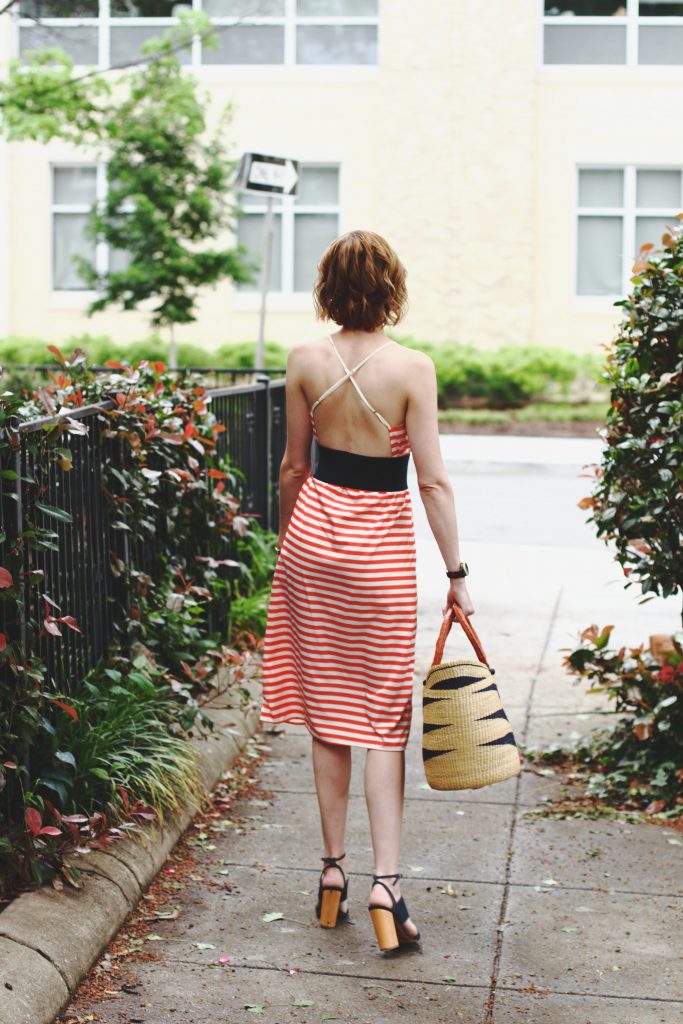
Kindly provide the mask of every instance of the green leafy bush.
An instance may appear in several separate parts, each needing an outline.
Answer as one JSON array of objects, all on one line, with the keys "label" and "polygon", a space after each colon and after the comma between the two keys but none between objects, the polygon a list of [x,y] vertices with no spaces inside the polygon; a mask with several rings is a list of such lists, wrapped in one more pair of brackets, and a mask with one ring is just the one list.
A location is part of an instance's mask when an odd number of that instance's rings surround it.
[{"label": "green leafy bush", "polygon": [[578,401],[588,401],[601,387],[602,360],[595,352],[579,353],[541,345],[506,345],[494,350],[484,350],[450,341],[437,344],[417,340],[411,336],[403,339],[389,335],[406,347],[426,352],[433,359],[436,367],[440,408],[469,404],[497,408],[514,408],[536,400],[555,400],[565,398]]},{"label": "green leafy bush", "polygon": [[108,531],[103,539],[110,561],[115,599],[110,604],[109,654],[82,680],[69,673],[60,692],[42,657],[43,643],[58,644],[64,630],[81,631],[69,609],[55,610],[50,600],[52,561],[44,555],[59,546],[58,524],[71,521],[69,511],[40,501],[47,480],[59,481],[58,494],[69,493],[72,462],[68,431],[85,432],[76,420],[65,420],[25,436],[32,472],[21,480],[21,524],[15,534],[16,512],[4,522],[12,524],[10,536],[0,535],[0,887],[7,891],[64,874],[63,855],[75,845],[105,844],[126,834],[119,817],[139,821],[164,815],[185,800],[193,786],[191,750],[184,739],[193,728],[208,725],[198,706],[198,695],[214,667],[239,661],[238,653],[226,645],[233,576],[242,571],[240,597],[249,597],[249,579],[262,583],[263,567],[255,562],[253,572],[233,557],[235,540],[249,523],[239,512],[239,499],[228,488],[235,477],[225,460],[217,455],[216,439],[226,428],[217,422],[200,377],[179,378],[157,363],[124,368],[113,364],[107,373],[91,374],[81,351],[67,358],[56,351],[60,360],[49,386],[29,396],[4,394],[0,406],[0,478],[6,502],[18,486],[14,456],[19,443],[18,422],[109,398],[113,406],[89,417],[87,430],[99,433],[99,454]]},{"label": "green leafy bush", "polygon": [[579,744],[573,755],[590,769],[588,793],[608,802],[673,817],[683,813],[683,633],[674,640],[674,648],[660,664],[643,647],[610,649],[608,645],[613,627],[607,626],[601,629],[594,625],[581,633],[582,645],[564,658],[571,674],[590,683],[589,693],[607,696],[622,717],[612,729],[598,731]]},{"label": "green leafy bush", "polygon": [[120,788],[151,805],[160,819],[199,799],[200,789],[194,750],[184,739],[178,728],[178,707],[162,671],[144,655],[139,655],[132,663],[122,659],[98,666],[79,683],[69,699],[77,717],[62,714],[57,718],[50,748],[42,747],[36,751],[36,778],[31,796],[38,799],[46,793],[58,803],[63,813],[91,813],[98,809],[108,809],[111,818],[126,816]]},{"label": "green leafy bush", "polygon": [[481,351],[473,347],[446,343],[437,349],[434,358],[436,367],[440,404],[444,407],[470,402],[494,408],[519,407],[531,401],[554,397],[566,397],[572,385],[584,378],[593,390],[597,384],[599,373],[599,362],[593,354],[578,355],[572,352],[538,346],[505,346],[493,351]]},{"label": "green leafy bush", "polygon": [[[579,502],[580,507],[592,509],[588,520],[595,523],[598,536],[615,545],[617,558],[627,578],[626,587],[637,581],[645,593],[673,596],[683,588],[683,283],[683,230],[664,234],[660,251],[649,244],[642,247],[634,269],[632,295],[617,304],[625,309],[618,336],[608,352],[604,376],[611,390],[601,463],[594,467],[596,481],[592,494]],[[583,644],[564,659],[571,673],[590,680],[593,693],[607,694],[618,710],[628,713],[611,732],[601,731],[589,738],[575,754],[596,770],[590,781],[591,791],[605,800],[678,816],[683,810],[683,635],[674,638],[674,649],[661,665],[641,648],[607,650],[612,626],[599,630],[593,625],[581,634]]]},{"label": "green leafy bush", "polygon": [[[217,359],[216,366],[254,368],[256,348],[256,342],[241,342],[225,344],[217,348],[214,354]],[[264,368],[285,368],[287,360],[288,347],[275,342],[267,341],[264,347]]]},{"label": "green leafy bush", "polygon": [[[448,342],[435,344],[408,337],[396,340],[402,345],[428,353],[434,361],[437,373],[439,403],[442,408],[461,406],[485,406],[491,408],[516,408],[536,400],[589,400],[600,386],[602,362],[594,353],[580,354],[550,347],[509,345],[492,351],[482,351],[474,347]],[[110,338],[86,335],[70,340],[85,351],[89,362],[103,364],[108,358],[131,363],[141,360],[164,361],[167,353],[167,345],[156,336],[125,344],[115,344]],[[244,341],[224,344],[212,349],[189,343],[177,345],[179,366],[254,368],[256,342]],[[44,364],[48,359],[47,343],[29,339],[8,339],[0,344],[0,363],[10,369],[15,362]],[[265,346],[264,368],[282,368],[286,366],[288,347],[270,340]]]},{"label": "green leafy bush", "polygon": [[598,536],[615,545],[617,558],[630,582],[639,581],[644,592],[666,596],[681,592],[683,580],[683,230],[663,236],[662,249],[653,251],[653,245],[644,245],[634,270],[632,295],[618,304],[624,307],[624,322],[608,355],[604,376],[610,387],[610,406],[604,434],[605,446],[600,465],[595,467],[596,480],[592,495],[582,500],[581,507],[592,509],[588,520],[595,523]]},{"label": "green leafy bush", "polygon": [[273,574],[277,559],[276,545],[277,539],[276,534],[265,530],[254,521],[247,536],[238,538],[236,545],[236,551],[242,567],[239,575],[234,582],[234,595],[230,604],[230,642],[239,647],[253,644],[256,638],[263,638],[265,631]]}]

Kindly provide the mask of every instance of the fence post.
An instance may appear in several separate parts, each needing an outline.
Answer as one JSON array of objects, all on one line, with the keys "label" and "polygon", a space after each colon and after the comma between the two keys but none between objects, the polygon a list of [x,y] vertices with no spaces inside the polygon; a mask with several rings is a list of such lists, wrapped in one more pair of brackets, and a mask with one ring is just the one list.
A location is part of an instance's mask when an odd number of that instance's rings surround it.
[{"label": "fence post", "polygon": [[271,514],[271,453],[272,441],[271,410],[270,375],[257,375],[256,381],[264,384],[264,427],[263,436],[259,439],[262,450],[262,465],[264,472],[265,487],[264,492],[265,499],[261,522],[265,530],[271,530],[272,519]]}]

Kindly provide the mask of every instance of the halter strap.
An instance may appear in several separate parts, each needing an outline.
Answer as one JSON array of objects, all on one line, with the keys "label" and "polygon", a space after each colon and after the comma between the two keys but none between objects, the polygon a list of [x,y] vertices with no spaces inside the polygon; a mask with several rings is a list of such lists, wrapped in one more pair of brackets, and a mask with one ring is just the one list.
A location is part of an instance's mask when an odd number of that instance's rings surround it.
[{"label": "halter strap", "polygon": [[360,388],[353,375],[359,369],[360,369],[374,354],[393,342],[389,340],[367,355],[352,369],[348,368],[335,344],[331,335],[327,335],[345,371],[345,375],[327,389],[312,405],[310,411],[312,417],[313,411],[320,402],[342,385],[349,379],[353,385],[366,406],[376,415],[389,431],[391,431],[391,427],[387,420],[373,407]]}]

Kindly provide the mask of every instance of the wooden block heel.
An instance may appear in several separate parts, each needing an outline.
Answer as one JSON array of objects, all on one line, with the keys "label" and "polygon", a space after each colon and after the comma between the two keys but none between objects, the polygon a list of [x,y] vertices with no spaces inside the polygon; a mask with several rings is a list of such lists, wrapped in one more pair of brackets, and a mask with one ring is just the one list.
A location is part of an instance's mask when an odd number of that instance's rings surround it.
[{"label": "wooden block heel", "polygon": [[391,909],[375,905],[369,905],[369,909],[378,945],[381,951],[391,950],[399,947],[399,942],[394,917]]},{"label": "wooden block heel", "polygon": [[[345,853],[337,857],[321,857],[325,864],[320,876],[316,914],[322,928],[335,928],[338,922],[348,920],[348,910],[344,911],[340,909],[340,905],[348,896],[348,879],[336,862],[344,858]],[[326,867],[334,866],[338,868],[344,878],[344,887],[325,885],[323,881]]]},{"label": "wooden block heel", "polygon": [[336,926],[338,913],[341,900],[341,889],[334,890],[328,887],[323,887],[321,899],[321,908],[319,918],[321,927],[333,928]]},{"label": "wooden block heel", "polygon": [[381,879],[386,878],[391,878],[397,881],[401,878],[402,874],[381,875],[373,875],[373,884],[379,884],[385,888],[392,900],[392,908],[370,902],[368,906],[379,948],[383,952],[395,949],[400,946],[420,943],[421,936],[419,930],[415,936],[405,931],[404,924],[409,919],[408,909],[402,896],[397,900],[389,888]]}]

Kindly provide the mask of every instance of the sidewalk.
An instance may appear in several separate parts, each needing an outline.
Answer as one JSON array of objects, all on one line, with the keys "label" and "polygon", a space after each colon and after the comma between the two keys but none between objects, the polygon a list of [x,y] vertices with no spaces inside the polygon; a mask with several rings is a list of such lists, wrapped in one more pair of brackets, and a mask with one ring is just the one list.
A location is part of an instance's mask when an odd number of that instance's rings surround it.
[{"label": "sidewalk", "polygon": [[[414,490],[420,607],[413,730],[408,751],[402,860],[403,894],[424,937],[423,948],[386,956],[378,953],[366,905],[372,861],[363,789],[363,751],[355,750],[347,839],[351,922],[333,931],[318,928],[313,909],[322,852],[308,734],[301,727],[278,727],[265,738],[271,754],[260,770],[260,782],[271,798],[244,803],[251,827],[244,834],[216,833],[199,873],[178,898],[178,919],[154,922],[161,962],[134,964],[139,985],[90,1008],[109,1024],[227,1024],[258,1019],[266,1024],[304,1024],[336,1019],[341,1024],[391,1024],[414,1017],[427,1024],[519,1024],[675,1024],[683,1021],[682,913],[683,907],[683,836],[673,829],[599,821],[538,819],[524,814],[561,789],[558,780],[526,771],[517,779],[479,791],[436,793],[424,783],[420,743],[421,681],[432,658],[446,591],[440,558]],[[593,441],[533,445],[531,439],[452,436],[441,438],[455,490],[463,557],[470,563],[475,625],[489,657],[518,740],[542,745],[594,726],[598,705],[564,677],[558,648],[572,644],[579,630],[592,622],[617,624],[615,635],[634,644],[677,626],[677,603],[658,600],[638,607],[636,592],[624,591],[622,573],[575,505],[591,483],[576,477],[582,463],[598,457]],[[467,642],[453,628],[445,654],[465,655]],[[207,882],[226,872],[233,891],[226,892]]]}]

